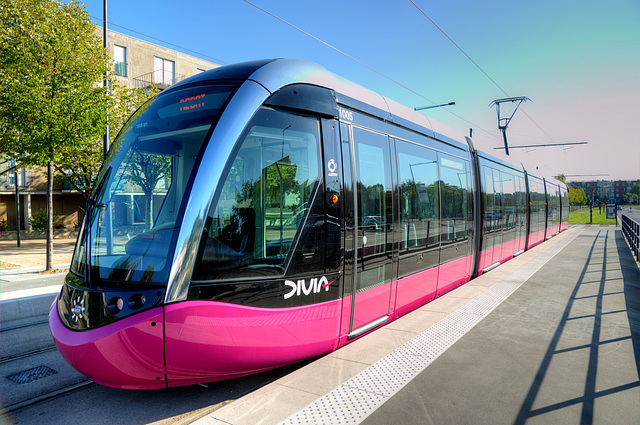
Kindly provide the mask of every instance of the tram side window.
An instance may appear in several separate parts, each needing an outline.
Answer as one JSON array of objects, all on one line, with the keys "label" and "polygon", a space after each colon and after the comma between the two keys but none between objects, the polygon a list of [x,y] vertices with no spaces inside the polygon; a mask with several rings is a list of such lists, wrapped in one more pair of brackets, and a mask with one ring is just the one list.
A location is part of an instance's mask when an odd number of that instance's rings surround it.
[{"label": "tram side window", "polygon": [[440,166],[442,230],[442,242],[459,241],[467,238],[467,227],[468,221],[467,213],[468,209],[467,176],[466,165],[465,161],[443,154],[439,154]]},{"label": "tram side window", "polygon": [[496,208],[496,203],[494,190],[493,171],[490,167],[483,166],[484,178],[483,193],[485,210],[483,219],[484,223],[484,236],[483,249],[494,247],[494,232],[498,225],[498,220]]},{"label": "tram side window", "polygon": [[239,142],[231,165],[222,181],[222,189],[212,205],[205,228],[208,232],[203,240],[193,280],[208,280],[247,277],[268,276],[272,277],[284,274],[287,259],[294,250],[315,194],[319,188],[321,179],[320,156],[320,135],[318,119],[265,108],[262,108],[247,127]]},{"label": "tram side window", "polygon": [[561,191],[561,222],[563,222],[568,221],[569,209],[569,201],[568,192],[564,187]]},{"label": "tram side window", "polygon": [[504,230],[504,237],[503,242],[508,242],[516,239],[516,206],[514,176],[506,172],[502,172],[503,204]]},{"label": "tram side window", "polygon": [[[440,241],[439,187],[438,166],[436,153],[430,149],[405,142],[397,141],[397,149],[398,167],[400,190],[400,207],[401,221],[400,252],[401,256],[398,275],[402,276],[438,265],[439,259],[438,249]],[[421,261],[417,263],[415,255],[420,255]]]}]

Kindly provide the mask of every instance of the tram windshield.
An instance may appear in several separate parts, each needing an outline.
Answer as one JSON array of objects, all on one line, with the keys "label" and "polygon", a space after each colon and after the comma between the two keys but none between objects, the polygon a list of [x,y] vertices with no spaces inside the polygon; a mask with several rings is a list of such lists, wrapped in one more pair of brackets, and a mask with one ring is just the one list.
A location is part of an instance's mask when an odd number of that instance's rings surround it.
[{"label": "tram windshield", "polygon": [[90,279],[110,280],[115,282],[130,281],[154,283],[166,283],[170,267],[172,241],[180,225],[181,203],[188,198],[188,183],[198,157],[216,120],[236,87],[227,83],[223,85],[191,86],[161,94],[144,105],[129,119],[113,144],[97,179],[96,187],[88,206],[84,225],[79,236],[70,271],[87,277],[87,261],[90,265]]}]

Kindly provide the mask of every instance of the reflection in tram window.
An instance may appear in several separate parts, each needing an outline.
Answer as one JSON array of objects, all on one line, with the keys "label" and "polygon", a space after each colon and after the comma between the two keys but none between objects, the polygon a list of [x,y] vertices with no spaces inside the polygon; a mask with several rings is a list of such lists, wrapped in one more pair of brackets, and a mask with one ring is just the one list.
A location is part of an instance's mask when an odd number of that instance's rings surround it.
[{"label": "reflection in tram window", "polygon": [[442,217],[442,242],[459,241],[467,238],[467,228],[468,221],[467,214],[468,210],[467,177],[466,165],[464,161],[444,154],[440,154],[440,170]]},{"label": "reflection in tram window", "polygon": [[360,269],[357,276],[356,292],[387,283],[391,278],[389,263],[387,253],[391,251],[390,226],[393,220],[389,145],[388,136],[355,127],[353,131],[354,142],[357,165],[356,170],[358,207],[358,261]]},{"label": "reflection in tram window", "polygon": [[[398,153],[398,167],[400,191],[400,205],[401,223],[399,276],[404,276],[418,270],[423,270],[438,264],[439,260],[438,249],[440,241],[440,213],[438,167],[436,153],[430,149],[409,143],[398,141],[396,146]],[[415,258],[421,258],[419,263]]]},{"label": "reflection in tram window", "polygon": [[241,137],[238,150],[228,171],[221,191],[211,208],[207,224],[208,232],[194,275],[194,280],[204,280],[256,276],[278,276],[284,273],[287,258],[295,245],[299,231],[303,224],[311,201],[320,183],[319,125],[316,119],[264,108],[256,115]]}]

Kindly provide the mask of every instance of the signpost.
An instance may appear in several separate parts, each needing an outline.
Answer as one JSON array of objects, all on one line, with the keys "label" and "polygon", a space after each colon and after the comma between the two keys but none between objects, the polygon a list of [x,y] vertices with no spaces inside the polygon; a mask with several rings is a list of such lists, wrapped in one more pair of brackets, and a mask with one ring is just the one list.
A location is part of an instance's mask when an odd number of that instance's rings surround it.
[{"label": "signpost", "polygon": [[615,219],[616,221],[616,226],[618,225],[617,218],[617,208],[616,204],[611,203],[607,203],[606,206],[606,218],[609,219]]}]

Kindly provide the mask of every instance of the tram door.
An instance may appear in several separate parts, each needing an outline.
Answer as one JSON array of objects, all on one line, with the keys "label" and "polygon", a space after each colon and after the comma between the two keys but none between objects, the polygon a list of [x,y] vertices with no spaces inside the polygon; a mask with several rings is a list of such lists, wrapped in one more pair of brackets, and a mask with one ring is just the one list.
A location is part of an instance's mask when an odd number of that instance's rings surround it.
[{"label": "tram door", "polygon": [[[352,298],[349,337],[355,337],[387,321],[390,309],[393,268],[392,254],[393,246],[393,199],[390,149],[388,136],[360,128],[343,125],[341,129],[342,134],[344,163],[348,163],[351,169],[350,173],[345,172],[345,181],[350,175],[351,181],[344,186],[351,186],[352,197],[348,196],[346,211],[353,226],[346,226],[347,251],[351,247],[352,265],[346,269],[345,286],[350,286]],[[349,138],[348,145],[344,142]]]}]

